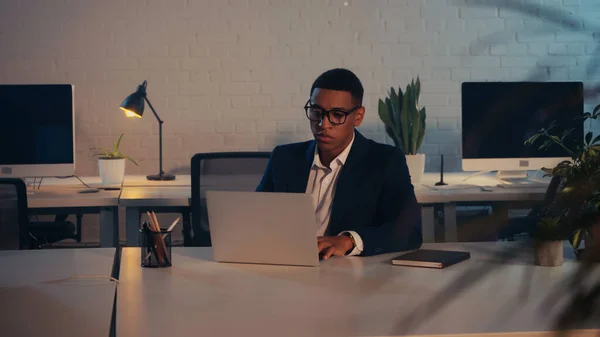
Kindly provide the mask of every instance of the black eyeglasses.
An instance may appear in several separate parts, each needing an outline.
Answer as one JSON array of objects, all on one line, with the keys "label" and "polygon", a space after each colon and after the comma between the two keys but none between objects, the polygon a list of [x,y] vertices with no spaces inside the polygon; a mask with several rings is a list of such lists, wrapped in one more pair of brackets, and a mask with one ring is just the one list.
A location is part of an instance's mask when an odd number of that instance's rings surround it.
[{"label": "black eyeglasses", "polygon": [[362,106],[359,105],[348,111],[346,111],[339,109],[326,110],[322,108],[317,105],[310,105],[310,98],[304,106],[307,118],[312,121],[316,121],[320,122],[326,114],[329,121],[332,125],[340,125],[345,123],[347,116]]}]

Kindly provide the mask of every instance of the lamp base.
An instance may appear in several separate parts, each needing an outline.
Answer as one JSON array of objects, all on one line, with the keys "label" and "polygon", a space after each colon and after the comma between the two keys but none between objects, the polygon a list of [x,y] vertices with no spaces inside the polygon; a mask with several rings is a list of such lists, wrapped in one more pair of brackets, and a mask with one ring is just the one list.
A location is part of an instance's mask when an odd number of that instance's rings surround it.
[{"label": "lamp base", "polygon": [[151,181],[170,181],[175,180],[176,177],[173,175],[165,173],[160,173],[162,174],[152,175],[148,175],[146,178]]}]

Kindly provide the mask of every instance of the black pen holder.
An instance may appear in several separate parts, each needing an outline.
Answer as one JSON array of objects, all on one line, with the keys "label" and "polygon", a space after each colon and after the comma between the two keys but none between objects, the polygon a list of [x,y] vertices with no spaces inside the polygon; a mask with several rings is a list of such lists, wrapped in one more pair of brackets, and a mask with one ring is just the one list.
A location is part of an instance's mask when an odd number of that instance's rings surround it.
[{"label": "black pen holder", "polygon": [[171,231],[167,231],[165,228],[158,232],[151,231],[147,229],[141,229],[140,231],[141,261],[141,267],[157,268],[170,267],[172,262],[171,247]]}]

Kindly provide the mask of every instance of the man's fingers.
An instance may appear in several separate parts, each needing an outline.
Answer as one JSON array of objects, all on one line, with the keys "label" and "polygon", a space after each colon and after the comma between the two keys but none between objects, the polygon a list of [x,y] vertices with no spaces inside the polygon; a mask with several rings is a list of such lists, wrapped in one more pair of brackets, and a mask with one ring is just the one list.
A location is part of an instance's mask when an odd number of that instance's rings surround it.
[{"label": "man's fingers", "polygon": [[319,242],[318,243],[318,249],[319,253],[323,252],[323,250],[327,248],[332,246],[333,245],[329,242],[325,241],[321,241]]},{"label": "man's fingers", "polygon": [[335,246],[330,246],[326,248],[323,254],[323,259],[328,259],[334,254],[335,250]]}]

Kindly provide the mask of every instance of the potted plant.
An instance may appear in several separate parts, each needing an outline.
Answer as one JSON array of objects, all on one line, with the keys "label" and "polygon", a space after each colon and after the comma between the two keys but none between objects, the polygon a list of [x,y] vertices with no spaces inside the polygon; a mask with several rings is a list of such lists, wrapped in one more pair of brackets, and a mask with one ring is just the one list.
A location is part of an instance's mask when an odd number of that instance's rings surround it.
[{"label": "potted plant", "polygon": [[565,238],[562,234],[560,224],[563,219],[561,216],[545,216],[540,219],[535,229],[534,235],[534,246],[533,259],[535,265],[552,267],[555,266],[560,266],[564,263],[563,245],[563,241]]},{"label": "potted plant", "polygon": [[416,80],[412,80],[407,86],[404,93],[400,87],[397,93],[392,86],[387,97],[384,101],[380,99],[378,108],[379,116],[385,126],[385,130],[389,137],[393,140],[394,144],[404,152],[411,177],[411,181],[413,185],[420,182],[424,172],[425,166],[425,154],[418,153],[424,139],[426,128],[426,111],[425,107],[419,107],[420,87],[420,81],[418,76]]},{"label": "potted plant", "polygon": [[137,166],[139,165],[130,157],[121,153],[119,149],[123,135],[121,134],[116,142],[113,142],[113,146],[112,150],[104,148],[94,148],[97,152],[93,155],[99,157],[98,161],[99,173],[103,185],[120,185],[123,181],[125,173],[125,159],[129,160]]},{"label": "potted plant", "polygon": [[[558,136],[552,133],[556,123],[554,121],[548,128],[544,128],[527,140],[525,144],[533,144],[540,139],[546,139],[539,148],[546,149],[553,145],[561,148],[567,153],[571,160],[561,162],[553,168],[541,168],[548,175],[559,177],[562,185],[552,204],[541,217],[537,230],[542,231],[543,227],[548,228],[549,222],[560,228],[559,239],[568,239],[572,246],[577,257],[585,256],[600,262],[600,140],[600,136],[593,137],[591,130],[585,134],[584,141],[573,148],[569,148],[564,141],[573,129],[569,130]],[[583,114],[582,119],[589,122],[600,117],[600,104],[591,113],[587,112]],[[540,235],[539,240],[544,241],[553,241],[544,235]],[[585,249],[580,249],[581,241],[585,238]]]}]

